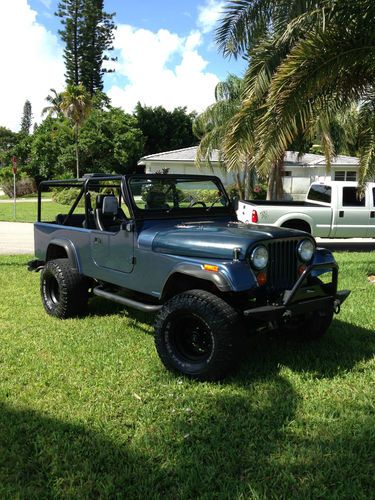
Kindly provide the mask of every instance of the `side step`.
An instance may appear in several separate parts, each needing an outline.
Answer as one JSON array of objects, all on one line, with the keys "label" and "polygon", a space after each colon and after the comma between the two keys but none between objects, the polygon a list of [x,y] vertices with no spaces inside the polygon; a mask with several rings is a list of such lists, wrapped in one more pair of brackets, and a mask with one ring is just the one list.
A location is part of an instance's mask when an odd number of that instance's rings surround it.
[{"label": "side step", "polygon": [[155,312],[159,311],[162,307],[162,305],[147,304],[130,299],[107,291],[101,287],[97,286],[92,290],[94,295],[107,299],[138,310],[145,312]]}]

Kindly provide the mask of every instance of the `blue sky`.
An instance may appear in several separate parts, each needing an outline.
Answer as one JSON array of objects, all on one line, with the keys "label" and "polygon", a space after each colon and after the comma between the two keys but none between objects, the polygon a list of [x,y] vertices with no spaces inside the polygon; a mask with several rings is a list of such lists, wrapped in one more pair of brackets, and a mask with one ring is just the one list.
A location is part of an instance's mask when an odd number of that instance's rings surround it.
[{"label": "blue sky", "polygon": [[[162,105],[169,109],[185,105],[191,110],[201,111],[214,100],[214,88],[218,81],[224,79],[229,72],[241,75],[245,69],[244,61],[229,61],[220,55],[214,42],[214,29],[224,4],[224,0],[161,0],[157,2],[149,0],[105,0],[105,11],[116,12],[115,20],[118,27],[114,45],[118,61],[115,65],[116,73],[105,76],[105,90],[112,99],[113,104],[131,112],[138,100],[146,105]],[[18,128],[23,105],[26,99],[31,100],[35,121],[40,121],[45,98],[51,87],[61,91],[64,85],[63,45],[58,35],[59,19],[53,15],[57,7],[57,0],[7,0],[0,2],[0,53],[3,68],[8,68],[7,77],[0,79],[0,125],[7,126],[14,130]]]}]

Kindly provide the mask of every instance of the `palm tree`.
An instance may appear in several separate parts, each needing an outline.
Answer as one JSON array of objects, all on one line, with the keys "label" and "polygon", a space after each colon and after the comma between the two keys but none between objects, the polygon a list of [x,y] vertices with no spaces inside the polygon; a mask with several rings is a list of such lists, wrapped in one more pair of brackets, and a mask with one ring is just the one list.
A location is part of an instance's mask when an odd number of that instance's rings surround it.
[{"label": "palm tree", "polygon": [[68,85],[66,89],[62,94],[62,98],[61,109],[65,116],[72,122],[73,126],[75,142],[76,168],[76,174],[79,179],[79,132],[84,122],[88,117],[91,111],[92,103],[90,95],[82,84],[77,85]]},{"label": "palm tree", "polygon": [[[234,75],[230,74],[225,81],[218,83],[215,89],[215,103],[208,107],[204,112],[197,116],[193,123],[193,132],[201,140],[197,151],[196,164],[199,169],[204,161],[210,167],[212,167],[211,160],[212,154],[214,150],[219,150],[219,162],[225,167],[225,158],[222,151],[222,146],[223,140],[228,132],[228,125],[240,108],[243,82],[242,79]],[[249,197],[249,195],[252,173],[249,169],[247,159],[241,157],[232,168],[235,172],[237,189],[242,197]]]},{"label": "palm tree", "polygon": [[62,93],[59,93],[53,88],[50,89],[51,94],[49,94],[46,98],[46,100],[49,104],[49,106],[44,107],[42,111],[42,115],[47,114],[47,116],[58,116],[62,114],[61,104],[62,102]]},{"label": "palm tree", "polygon": [[[375,35],[372,27],[375,19],[375,3],[371,0],[320,0],[309,1],[233,0],[226,6],[226,14],[217,31],[217,41],[225,54],[236,56],[246,51],[250,65],[244,81],[244,100],[240,110],[233,121],[230,132],[226,137],[225,148],[229,161],[235,162],[237,153],[246,151],[248,138],[243,134],[243,123],[247,123],[247,130],[252,132],[251,144],[256,139],[257,154],[254,160],[261,171],[269,171],[271,165],[279,162],[288,146],[300,135],[311,138],[319,127],[325,144],[325,152],[328,162],[334,151],[329,128],[336,115],[344,113],[354,105],[359,105],[359,123],[360,181],[364,182],[375,174],[375,120],[373,115],[375,107],[374,91],[375,73]],[[263,110],[254,115],[256,108]]]}]

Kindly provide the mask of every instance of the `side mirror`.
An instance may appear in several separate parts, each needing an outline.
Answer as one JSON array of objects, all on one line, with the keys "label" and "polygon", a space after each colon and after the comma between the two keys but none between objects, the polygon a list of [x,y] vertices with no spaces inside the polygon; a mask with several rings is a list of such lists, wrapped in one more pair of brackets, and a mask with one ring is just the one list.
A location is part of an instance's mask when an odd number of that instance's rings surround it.
[{"label": "side mirror", "polygon": [[121,224],[122,229],[126,231],[127,232],[134,232],[135,228],[135,222],[132,220],[128,221],[126,221],[122,222],[122,226]]}]

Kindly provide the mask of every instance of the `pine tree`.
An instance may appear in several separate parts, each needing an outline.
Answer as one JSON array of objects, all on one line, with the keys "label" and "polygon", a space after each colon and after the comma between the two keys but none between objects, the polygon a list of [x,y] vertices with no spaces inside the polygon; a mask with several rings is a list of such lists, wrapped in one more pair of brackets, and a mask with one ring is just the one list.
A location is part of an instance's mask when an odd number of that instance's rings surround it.
[{"label": "pine tree", "polygon": [[[103,91],[103,74],[111,70],[103,68],[103,62],[109,60],[107,52],[113,50],[112,44],[116,27],[113,21],[114,13],[110,14],[104,12],[104,4],[103,0],[84,0],[82,39],[82,82],[92,96],[96,90]],[[110,59],[115,60],[115,58]]]},{"label": "pine tree", "polygon": [[21,121],[21,133],[26,134],[24,135],[29,135],[32,122],[32,109],[31,104],[29,100],[26,100],[23,109],[23,113]]},{"label": "pine tree", "polygon": [[78,85],[81,78],[80,70],[82,57],[81,37],[82,27],[82,22],[83,0],[61,0],[58,5],[58,9],[56,15],[61,18],[61,24],[63,25],[63,29],[58,31],[61,38],[65,43],[64,56],[66,71],[65,76],[67,85]]},{"label": "pine tree", "polygon": [[103,90],[103,73],[110,71],[103,68],[103,62],[110,59],[106,53],[112,50],[113,34],[116,27],[113,21],[114,13],[110,14],[104,12],[104,0],[60,0],[56,14],[60,19],[64,28],[58,32],[65,43],[64,56],[66,68],[66,85],[77,85],[82,83],[92,96],[98,90]]}]

